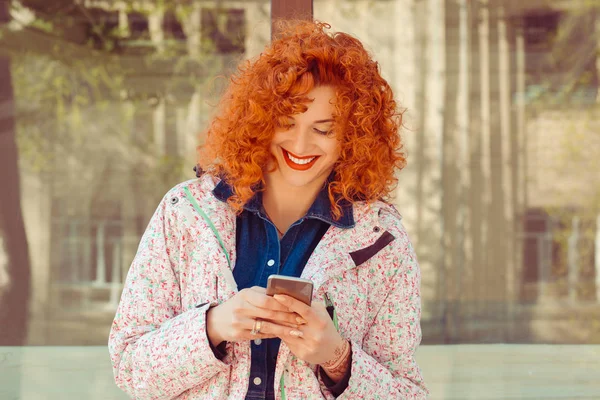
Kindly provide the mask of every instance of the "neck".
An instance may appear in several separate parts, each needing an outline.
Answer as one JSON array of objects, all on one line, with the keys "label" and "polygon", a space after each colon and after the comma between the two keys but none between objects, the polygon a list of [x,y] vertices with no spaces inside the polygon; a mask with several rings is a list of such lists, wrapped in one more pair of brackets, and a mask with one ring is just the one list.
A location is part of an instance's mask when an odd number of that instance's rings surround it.
[{"label": "neck", "polygon": [[305,215],[308,210],[315,200],[323,185],[308,188],[306,187],[296,187],[280,183],[276,183],[266,178],[265,190],[263,193],[263,206],[275,225],[283,232],[287,231],[290,225]]}]

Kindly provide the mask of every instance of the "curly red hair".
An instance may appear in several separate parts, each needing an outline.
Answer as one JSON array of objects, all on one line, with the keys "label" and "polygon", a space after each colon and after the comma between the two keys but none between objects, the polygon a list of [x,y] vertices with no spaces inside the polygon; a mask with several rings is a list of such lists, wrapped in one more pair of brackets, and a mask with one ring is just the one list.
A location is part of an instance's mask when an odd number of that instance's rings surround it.
[{"label": "curly red hair", "polygon": [[233,187],[234,193],[228,202],[238,213],[264,183],[264,170],[273,157],[268,149],[278,123],[284,125],[288,116],[306,111],[309,99],[305,96],[317,85],[332,85],[336,90],[334,132],[341,144],[341,155],[334,169],[334,178],[329,187],[329,195],[332,205],[332,214],[337,220],[341,215],[340,199],[354,203],[360,201],[371,202],[388,196],[396,184],[395,170],[404,168],[406,162],[399,131],[403,116],[397,109],[391,88],[381,75],[377,64],[357,39],[345,33],[328,33],[329,25],[321,22],[303,21],[279,22],[278,36],[258,57],[242,64],[230,79],[229,87],[220,101],[218,114],[212,121],[206,133],[206,143],[199,148],[199,165],[212,174],[223,178]]}]

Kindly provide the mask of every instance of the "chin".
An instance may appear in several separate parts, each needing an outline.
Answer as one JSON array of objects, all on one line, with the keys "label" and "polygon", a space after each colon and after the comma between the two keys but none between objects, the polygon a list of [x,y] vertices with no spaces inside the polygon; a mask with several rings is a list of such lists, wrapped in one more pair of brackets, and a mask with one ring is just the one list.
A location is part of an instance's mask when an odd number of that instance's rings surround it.
[{"label": "chin", "polygon": [[284,176],[283,179],[285,183],[292,187],[299,188],[312,186],[314,185],[316,180],[314,179],[304,179]]},{"label": "chin", "polygon": [[308,188],[312,188],[316,186],[316,185],[321,186],[326,180],[329,173],[317,174],[312,173],[311,175],[302,176],[302,172],[290,171],[285,171],[282,175],[283,181],[292,187],[299,188],[305,187]]}]

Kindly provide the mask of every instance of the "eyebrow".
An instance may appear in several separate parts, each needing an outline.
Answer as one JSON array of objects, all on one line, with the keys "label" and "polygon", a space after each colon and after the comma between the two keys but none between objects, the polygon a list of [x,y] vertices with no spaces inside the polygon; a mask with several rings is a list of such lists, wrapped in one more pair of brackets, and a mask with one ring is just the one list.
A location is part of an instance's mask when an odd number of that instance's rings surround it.
[{"label": "eyebrow", "polygon": [[316,124],[325,123],[329,122],[333,122],[335,120],[331,119],[325,119],[323,120],[318,120],[313,122]]}]

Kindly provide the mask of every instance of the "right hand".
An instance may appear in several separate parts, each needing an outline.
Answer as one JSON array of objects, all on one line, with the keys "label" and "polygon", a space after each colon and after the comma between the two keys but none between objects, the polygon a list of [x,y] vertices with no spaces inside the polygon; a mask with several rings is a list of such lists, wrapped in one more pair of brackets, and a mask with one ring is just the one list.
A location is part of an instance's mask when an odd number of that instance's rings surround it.
[{"label": "right hand", "polygon": [[[299,315],[293,312],[270,296],[266,296],[266,289],[258,286],[242,290],[222,304],[212,308],[207,313],[207,335],[212,345],[216,347],[223,341],[232,342],[279,337],[283,336],[289,331],[289,327],[297,328]],[[253,335],[251,331],[257,318],[263,320],[260,333]]]}]

